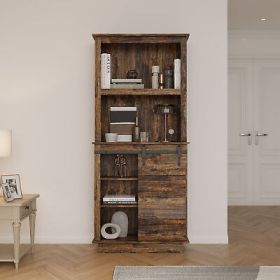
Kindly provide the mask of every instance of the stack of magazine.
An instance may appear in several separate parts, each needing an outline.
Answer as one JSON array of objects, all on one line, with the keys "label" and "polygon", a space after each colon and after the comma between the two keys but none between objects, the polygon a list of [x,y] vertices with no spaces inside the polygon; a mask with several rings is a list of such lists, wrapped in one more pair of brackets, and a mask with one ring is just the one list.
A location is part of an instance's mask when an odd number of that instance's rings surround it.
[{"label": "stack of magazine", "polygon": [[103,198],[103,204],[136,204],[136,200],[135,195],[105,195]]}]

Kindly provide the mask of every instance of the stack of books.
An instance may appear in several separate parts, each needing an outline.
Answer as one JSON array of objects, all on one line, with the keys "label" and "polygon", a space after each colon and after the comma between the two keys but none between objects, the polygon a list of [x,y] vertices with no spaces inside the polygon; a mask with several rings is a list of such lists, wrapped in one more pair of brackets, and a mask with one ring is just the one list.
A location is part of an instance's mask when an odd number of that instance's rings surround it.
[{"label": "stack of books", "polygon": [[105,195],[103,198],[103,204],[136,204],[136,200],[135,195]]},{"label": "stack of books", "polygon": [[110,107],[110,132],[112,133],[116,133],[118,134],[117,141],[120,142],[131,142],[132,140],[132,132],[135,125],[136,118],[137,112],[137,107]]},{"label": "stack of books", "polygon": [[113,89],[144,89],[144,84],[142,83],[142,79],[112,79],[112,82],[110,86]]}]

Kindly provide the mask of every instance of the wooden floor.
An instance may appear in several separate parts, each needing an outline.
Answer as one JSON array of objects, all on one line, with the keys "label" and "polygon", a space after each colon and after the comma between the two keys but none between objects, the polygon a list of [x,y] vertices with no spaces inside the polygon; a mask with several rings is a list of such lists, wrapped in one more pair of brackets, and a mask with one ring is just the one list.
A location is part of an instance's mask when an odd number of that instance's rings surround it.
[{"label": "wooden floor", "polygon": [[27,279],[32,280],[36,279],[41,280],[47,279],[84,280],[111,280],[114,266],[119,265],[247,265],[280,265],[280,207],[231,207],[229,210],[229,245],[188,245],[184,254],[105,254],[97,253],[93,245],[37,245],[33,255],[29,254],[24,257],[20,264],[19,272],[16,272],[12,263],[0,263],[0,279],[11,280]]}]

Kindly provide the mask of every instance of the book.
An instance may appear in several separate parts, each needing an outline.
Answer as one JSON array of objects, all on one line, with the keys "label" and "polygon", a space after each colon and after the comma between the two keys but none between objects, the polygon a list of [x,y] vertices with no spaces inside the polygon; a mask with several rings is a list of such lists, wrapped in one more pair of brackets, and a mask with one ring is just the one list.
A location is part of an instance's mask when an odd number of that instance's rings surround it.
[{"label": "book", "polygon": [[101,56],[101,89],[110,89],[111,73],[111,55],[106,53],[102,53]]},{"label": "book", "polygon": [[181,87],[181,59],[175,59],[174,62],[174,88],[176,89],[180,89]]},{"label": "book", "polygon": [[123,202],[110,201],[106,202],[108,201],[103,201],[104,206],[105,205],[112,204],[116,204],[114,205],[119,204],[137,204],[137,202],[135,201],[121,201]]},{"label": "book", "polygon": [[142,79],[112,79],[112,83],[142,83]]},{"label": "book", "polygon": [[134,202],[136,201],[135,196],[136,195],[105,195],[103,198],[103,202],[127,202],[125,201],[130,202]]},{"label": "book", "polygon": [[127,123],[131,124],[135,124],[135,121],[137,112],[137,108],[135,107],[110,107],[110,124],[114,123],[123,124]]},{"label": "book", "polygon": [[134,127],[135,127],[135,123],[131,122],[133,123],[110,123],[110,131],[111,133],[115,133],[125,135],[131,135]]},{"label": "book", "polygon": [[110,87],[112,89],[144,89],[144,84],[129,83],[129,84],[120,83],[118,84],[111,84]]},{"label": "book", "polygon": [[110,107],[110,111],[137,111],[137,107],[120,106],[118,107]]}]

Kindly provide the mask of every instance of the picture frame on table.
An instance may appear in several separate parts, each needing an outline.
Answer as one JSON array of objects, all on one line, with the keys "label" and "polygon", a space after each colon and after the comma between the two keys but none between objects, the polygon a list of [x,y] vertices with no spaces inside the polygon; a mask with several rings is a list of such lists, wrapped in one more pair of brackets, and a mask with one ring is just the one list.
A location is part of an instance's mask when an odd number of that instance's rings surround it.
[{"label": "picture frame on table", "polygon": [[[2,175],[1,177],[1,181],[3,185],[8,184],[9,188],[9,190],[14,200],[15,199],[20,199],[23,197],[22,194],[20,179],[20,175],[18,174],[15,174],[11,175]],[[4,188],[3,189],[4,191]]]},{"label": "picture frame on table", "polygon": [[6,202],[9,202],[14,200],[14,199],[10,190],[9,184],[7,183],[1,185],[3,191],[3,195]]}]

